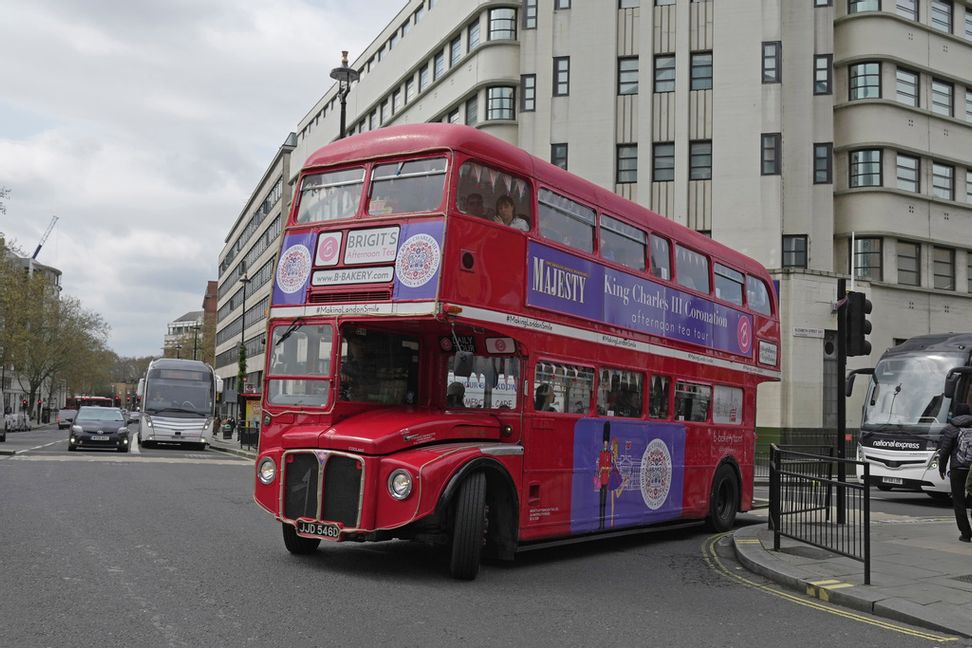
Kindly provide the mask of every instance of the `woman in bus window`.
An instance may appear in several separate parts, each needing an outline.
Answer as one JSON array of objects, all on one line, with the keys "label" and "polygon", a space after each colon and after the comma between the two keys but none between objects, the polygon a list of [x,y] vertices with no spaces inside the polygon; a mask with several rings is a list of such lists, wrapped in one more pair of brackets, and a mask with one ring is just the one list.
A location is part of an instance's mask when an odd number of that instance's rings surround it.
[{"label": "woman in bus window", "polygon": [[501,195],[496,202],[496,213],[493,217],[494,222],[503,224],[525,232],[530,230],[529,225],[526,220],[514,214],[515,204],[512,198],[507,195]]}]

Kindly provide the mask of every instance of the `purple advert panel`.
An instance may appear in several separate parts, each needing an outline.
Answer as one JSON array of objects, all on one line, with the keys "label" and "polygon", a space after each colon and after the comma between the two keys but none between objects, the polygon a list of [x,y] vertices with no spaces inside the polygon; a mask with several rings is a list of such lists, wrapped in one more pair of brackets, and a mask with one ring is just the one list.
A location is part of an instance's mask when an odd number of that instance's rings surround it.
[{"label": "purple advert panel", "polygon": [[272,305],[284,305],[303,304],[306,300],[306,292],[311,274],[313,255],[311,251],[315,249],[316,241],[316,233],[289,234],[285,236],[274,278]]},{"label": "purple advert panel", "polygon": [[750,356],[752,351],[753,323],[750,315],[712,302],[704,298],[592,262],[531,241],[528,248],[527,270],[528,280],[527,304],[533,306],[615,325],[620,327],[744,356]]},{"label": "purple advert panel", "polygon": [[414,223],[408,222],[402,224],[399,239],[399,246],[395,263],[393,301],[434,299],[437,295],[438,283],[442,260],[442,243],[444,223],[441,219]]}]

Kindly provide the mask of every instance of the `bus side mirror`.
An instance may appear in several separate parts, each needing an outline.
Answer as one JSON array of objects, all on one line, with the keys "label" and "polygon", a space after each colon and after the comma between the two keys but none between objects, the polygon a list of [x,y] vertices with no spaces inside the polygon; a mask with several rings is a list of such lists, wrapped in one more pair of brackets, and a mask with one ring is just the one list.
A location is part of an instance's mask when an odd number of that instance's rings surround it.
[{"label": "bus side mirror", "polygon": [[217,394],[221,394],[223,389],[223,380],[219,375],[215,376],[216,386],[216,392]]},{"label": "bus side mirror", "polygon": [[950,399],[954,398],[955,392],[958,384],[962,376],[972,375],[972,367],[956,367],[948,371],[945,379],[944,396]]},{"label": "bus side mirror", "polygon": [[453,365],[453,374],[458,377],[468,378],[472,373],[474,361],[474,355],[472,352],[460,350],[456,350]]},{"label": "bus side mirror", "polygon": [[853,391],[853,387],[855,380],[857,374],[874,375],[874,368],[866,368],[864,369],[858,369],[850,372],[847,376],[845,386],[845,397],[850,397]]},{"label": "bus side mirror", "polygon": [[136,392],[139,397],[142,397],[144,394],[144,386],[145,380],[144,378],[140,378],[137,387]]}]

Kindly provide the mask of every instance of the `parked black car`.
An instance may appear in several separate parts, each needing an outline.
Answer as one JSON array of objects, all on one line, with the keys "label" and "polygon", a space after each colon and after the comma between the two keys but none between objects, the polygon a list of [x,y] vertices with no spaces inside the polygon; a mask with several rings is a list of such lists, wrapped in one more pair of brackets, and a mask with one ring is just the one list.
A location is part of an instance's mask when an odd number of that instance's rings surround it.
[{"label": "parked black car", "polygon": [[114,447],[119,452],[129,452],[129,433],[126,425],[127,421],[119,408],[107,407],[84,406],[79,409],[70,433],[68,450],[73,451],[80,447]]},{"label": "parked black car", "polygon": [[77,414],[77,410],[71,409],[58,410],[57,417],[57,424],[59,429],[63,429],[70,428],[74,423]]}]

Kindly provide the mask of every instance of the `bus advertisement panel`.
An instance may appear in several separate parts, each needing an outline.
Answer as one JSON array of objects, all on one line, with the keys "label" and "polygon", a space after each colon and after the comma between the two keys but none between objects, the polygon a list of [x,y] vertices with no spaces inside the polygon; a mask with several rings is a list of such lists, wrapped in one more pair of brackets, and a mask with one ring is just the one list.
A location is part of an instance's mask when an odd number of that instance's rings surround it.
[{"label": "bus advertisement panel", "polygon": [[453,577],[474,578],[482,553],[508,559],[526,548],[654,526],[706,520],[713,529],[730,529],[738,512],[751,508],[757,385],[779,377],[779,319],[767,270],[747,257],[476,130],[462,126],[427,124],[383,129],[329,145],[310,157],[301,174],[275,274],[264,376],[264,411],[253,497],[281,524],[285,548],[294,553],[312,552],[321,541],[412,539],[447,548]]}]

